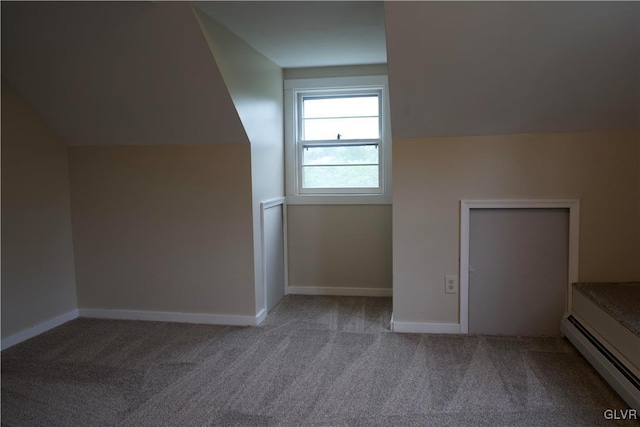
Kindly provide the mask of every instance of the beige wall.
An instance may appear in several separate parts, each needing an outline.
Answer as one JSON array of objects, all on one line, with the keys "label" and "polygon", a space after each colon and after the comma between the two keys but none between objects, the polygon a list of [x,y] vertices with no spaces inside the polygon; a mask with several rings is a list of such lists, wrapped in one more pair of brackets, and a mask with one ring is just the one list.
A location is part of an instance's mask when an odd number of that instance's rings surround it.
[{"label": "beige wall", "polygon": [[72,211],[79,308],[90,308],[215,314],[254,315],[253,268],[251,213],[250,146],[246,144],[214,145],[69,147]]},{"label": "beige wall", "polygon": [[499,136],[394,140],[393,268],[394,282],[394,319],[400,321],[425,322],[458,322],[458,295],[444,294],[444,274],[458,274],[459,238],[459,203],[461,199],[542,198],[577,198],[581,200],[580,237],[580,281],[610,281],[638,279],[640,275],[638,261],[640,257],[638,185],[639,180],[638,145],[640,133],[598,133],[507,135]]},{"label": "beige wall", "polygon": [[[391,205],[288,205],[288,244],[289,286],[383,288],[390,289],[392,285],[391,220]],[[331,67],[292,68],[284,70],[284,79],[296,79],[383,75],[387,74],[387,64]]]},{"label": "beige wall", "polygon": [[2,79],[2,235],[2,339],[6,338],[28,328],[76,309],[76,293],[70,212],[67,154],[64,143],[38,114],[34,112],[24,99],[12,90]]},{"label": "beige wall", "polygon": [[391,219],[391,205],[289,205],[288,210],[288,234],[289,286],[392,288]]},{"label": "beige wall", "polygon": [[251,167],[254,258],[256,314],[265,307],[265,296],[264,292],[261,237],[261,218],[260,205],[262,201],[284,196],[283,97],[283,84],[282,69],[204,13],[195,11],[239,116],[251,144]]}]

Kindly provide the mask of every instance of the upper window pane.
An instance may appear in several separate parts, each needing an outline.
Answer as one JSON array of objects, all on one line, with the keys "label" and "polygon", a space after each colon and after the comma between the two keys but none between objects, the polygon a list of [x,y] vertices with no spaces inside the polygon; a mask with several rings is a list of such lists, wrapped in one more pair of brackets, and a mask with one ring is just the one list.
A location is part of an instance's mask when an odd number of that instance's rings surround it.
[{"label": "upper window pane", "polygon": [[302,103],[301,114],[301,129],[299,129],[299,139],[307,141],[351,139],[380,139],[380,113],[379,94],[356,95],[316,95],[304,96],[300,99]]},{"label": "upper window pane", "polygon": [[330,118],[353,117],[379,117],[379,102],[378,95],[362,95],[360,96],[317,97],[307,97],[303,98],[303,118]]},{"label": "upper window pane", "polygon": [[306,141],[350,139],[376,139],[380,138],[379,118],[359,117],[357,118],[330,118],[304,119],[302,122],[302,132],[301,139]]}]

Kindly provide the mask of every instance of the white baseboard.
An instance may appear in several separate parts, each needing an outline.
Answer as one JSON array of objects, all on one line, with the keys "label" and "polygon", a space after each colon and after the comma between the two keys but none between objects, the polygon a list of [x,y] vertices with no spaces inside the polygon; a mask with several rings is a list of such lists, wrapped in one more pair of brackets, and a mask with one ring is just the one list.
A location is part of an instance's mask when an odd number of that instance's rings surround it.
[{"label": "white baseboard", "polygon": [[394,320],[392,315],[391,330],[398,333],[421,333],[444,334],[459,334],[461,330],[460,328],[460,324],[455,323],[429,323],[407,322],[398,322]]},{"label": "white baseboard", "polygon": [[93,309],[79,309],[79,317],[105,319],[134,320],[191,323],[222,325],[245,326],[257,326],[266,316],[266,310],[262,310],[258,315],[254,316],[229,315],[207,314],[180,313],[176,312],[141,311],[127,310]]},{"label": "white baseboard", "polygon": [[31,327],[18,333],[3,339],[1,343],[1,350],[4,350],[28,339],[32,338],[78,317],[78,310],[75,309],[68,312]]},{"label": "white baseboard", "polygon": [[392,288],[370,288],[348,287],[325,287],[289,286],[285,289],[286,294],[299,295],[319,295],[342,296],[357,296],[380,297],[392,297]]},{"label": "white baseboard", "polygon": [[256,316],[256,326],[261,324],[266,318],[268,313],[267,309],[262,309]]}]

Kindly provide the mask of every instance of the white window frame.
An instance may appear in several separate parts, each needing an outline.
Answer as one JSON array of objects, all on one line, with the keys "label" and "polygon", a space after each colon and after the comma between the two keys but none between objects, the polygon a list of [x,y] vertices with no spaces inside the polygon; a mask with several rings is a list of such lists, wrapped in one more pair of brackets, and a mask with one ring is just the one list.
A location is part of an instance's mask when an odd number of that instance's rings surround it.
[{"label": "white window frame", "polygon": [[[391,204],[391,139],[389,109],[388,84],[387,76],[368,76],[364,77],[350,77],[284,80],[285,150],[286,194],[288,204]],[[302,121],[300,101],[304,95],[323,94],[331,95],[354,94],[359,92],[368,93],[380,92],[380,122],[381,130],[379,144],[379,171],[380,187],[375,188],[355,189],[342,188],[320,189],[302,188],[302,163],[303,143],[309,145],[316,141],[299,141],[297,133]],[[354,140],[353,144],[361,144],[362,140]],[[341,140],[348,146],[351,140]],[[323,144],[319,140],[318,145]]]}]

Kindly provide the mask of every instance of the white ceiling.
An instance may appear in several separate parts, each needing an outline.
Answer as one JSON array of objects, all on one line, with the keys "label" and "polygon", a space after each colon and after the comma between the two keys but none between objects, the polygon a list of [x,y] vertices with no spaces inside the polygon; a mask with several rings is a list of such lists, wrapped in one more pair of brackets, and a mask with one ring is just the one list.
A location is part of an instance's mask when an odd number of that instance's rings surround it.
[{"label": "white ceiling", "polygon": [[356,1],[352,2],[334,1],[327,2],[303,1],[239,1],[237,2],[195,2],[195,6],[222,24],[258,51],[283,68],[312,67],[387,63],[386,54],[384,19],[384,4],[380,1]]}]

